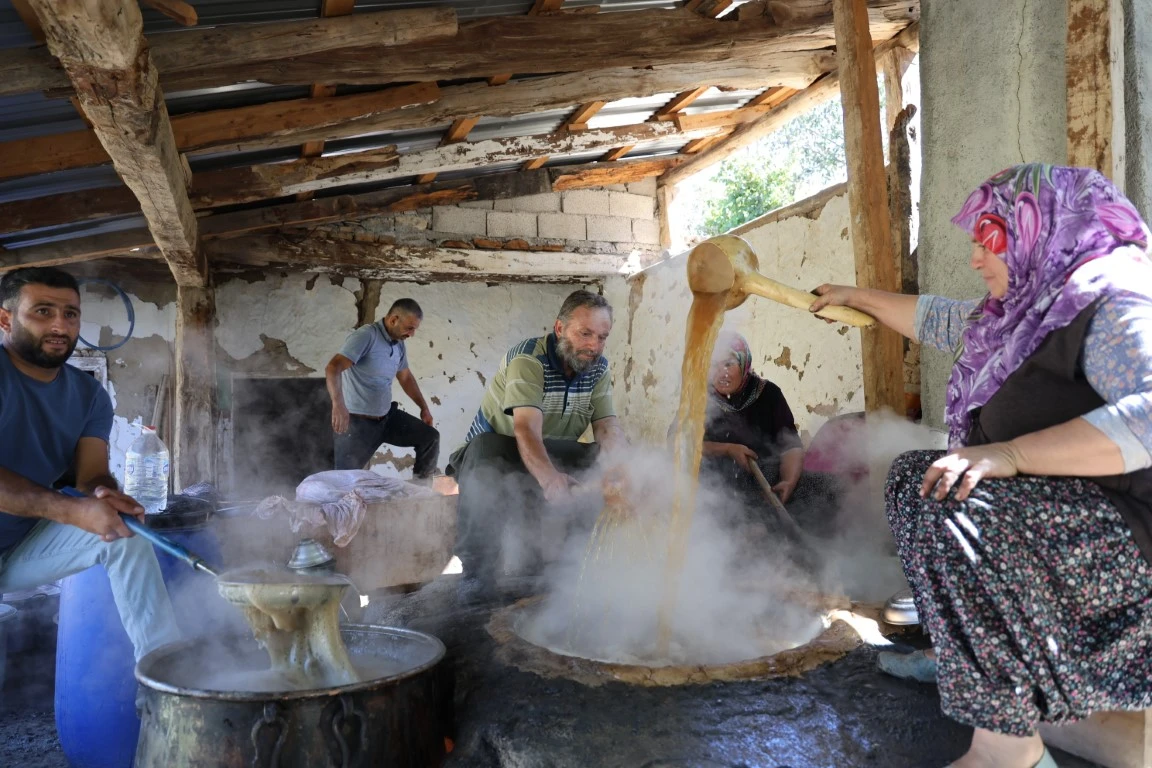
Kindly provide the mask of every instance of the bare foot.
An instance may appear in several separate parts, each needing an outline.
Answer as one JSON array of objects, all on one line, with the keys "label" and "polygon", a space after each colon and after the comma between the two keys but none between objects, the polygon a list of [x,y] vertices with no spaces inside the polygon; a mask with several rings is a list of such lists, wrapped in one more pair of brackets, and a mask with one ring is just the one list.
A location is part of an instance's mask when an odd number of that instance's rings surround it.
[{"label": "bare foot", "polygon": [[1031,768],[1043,757],[1044,747],[1043,742],[1038,734],[1028,737],[1016,737],[997,733],[983,729],[975,729],[970,750],[958,760],[951,764],[950,768]]}]

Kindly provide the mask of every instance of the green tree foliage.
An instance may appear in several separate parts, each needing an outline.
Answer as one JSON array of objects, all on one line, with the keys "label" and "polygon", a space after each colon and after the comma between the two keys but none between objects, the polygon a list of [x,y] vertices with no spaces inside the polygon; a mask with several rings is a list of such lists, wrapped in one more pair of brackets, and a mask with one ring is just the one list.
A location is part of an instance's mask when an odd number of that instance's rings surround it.
[{"label": "green tree foliage", "polygon": [[714,180],[723,186],[724,197],[713,197],[706,202],[700,230],[702,235],[709,236],[730,230],[768,211],[786,204],[792,200],[795,187],[793,176],[789,169],[780,167],[766,167],[761,157],[741,156],[724,161]]},{"label": "green tree foliage", "polygon": [[841,101],[836,98],[788,122],[762,141],[720,163],[714,175],[708,183],[708,193],[700,215],[692,228],[702,237],[720,234],[779,207],[786,205],[846,179],[846,168]]}]

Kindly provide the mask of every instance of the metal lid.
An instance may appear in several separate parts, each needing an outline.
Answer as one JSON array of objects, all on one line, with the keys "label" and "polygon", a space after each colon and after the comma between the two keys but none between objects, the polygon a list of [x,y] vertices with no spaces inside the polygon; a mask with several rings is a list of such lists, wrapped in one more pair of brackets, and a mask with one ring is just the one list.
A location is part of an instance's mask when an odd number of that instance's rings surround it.
[{"label": "metal lid", "polygon": [[197,528],[206,524],[213,513],[213,505],[210,501],[180,494],[169,495],[165,510],[155,514],[149,514],[145,516],[145,525],[154,530],[167,530]]},{"label": "metal lid", "polygon": [[305,538],[298,543],[287,565],[289,569],[297,570],[317,568],[333,563],[335,559],[333,555],[318,542],[311,538]]},{"label": "metal lid", "polygon": [[0,624],[15,618],[18,612],[16,608],[8,605],[0,604]]}]

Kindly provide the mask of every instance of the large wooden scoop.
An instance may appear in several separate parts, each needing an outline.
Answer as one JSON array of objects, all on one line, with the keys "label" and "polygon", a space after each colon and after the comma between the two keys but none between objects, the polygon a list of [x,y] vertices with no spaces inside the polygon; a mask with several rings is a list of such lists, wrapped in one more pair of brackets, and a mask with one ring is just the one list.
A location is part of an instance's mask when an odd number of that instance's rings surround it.
[{"label": "large wooden scoop", "polygon": [[[689,286],[694,294],[710,294],[727,293],[726,311],[740,306],[752,293],[792,307],[807,310],[817,297],[812,294],[795,289],[759,274],[757,257],[746,241],[736,236],[722,235],[707,240],[696,246],[689,255],[687,267]],[[816,313],[818,316],[858,327],[868,327],[875,324],[874,318],[857,310],[841,306],[829,306]]]}]

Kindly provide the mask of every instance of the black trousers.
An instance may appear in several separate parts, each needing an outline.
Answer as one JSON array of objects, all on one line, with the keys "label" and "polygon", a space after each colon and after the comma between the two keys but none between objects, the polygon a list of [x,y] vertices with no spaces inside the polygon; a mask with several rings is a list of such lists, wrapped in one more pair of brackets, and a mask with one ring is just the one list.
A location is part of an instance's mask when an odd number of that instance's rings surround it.
[{"label": "black trousers", "polygon": [[363,469],[381,444],[414,448],[416,452],[414,476],[418,478],[428,477],[435,473],[439,452],[439,432],[419,419],[400,410],[397,403],[393,402],[389,413],[381,420],[352,414],[347,432],[335,435],[335,469]]},{"label": "black trousers", "polygon": [[[840,479],[831,474],[816,472],[803,472],[792,496],[785,506],[797,523],[805,532],[818,537],[828,538],[835,534],[835,524],[845,491]],[[769,512],[768,503],[753,476],[729,458],[710,456],[702,460],[702,475],[706,474],[713,482],[731,490],[741,505],[738,515],[745,514],[772,527],[775,525],[775,516]],[[764,457],[757,463],[769,484],[774,485],[780,481],[780,460],[776,457]]]},{"label": "black trousers", "polygon": [[[590,494],[584,500],[552,505],[546,502],[539,484],[522,463],[515,438],[494,433],[484,433],[476,437],[452,456],[448,471],[456,476],[459,488],[456,554],[460,557],[467,575],[491,582],[496,579],[507,564],[507,544],[517,544],[521,556],[517,571],[533,575],[558,552],[566,535],[572,528],[593,522],[603,503],[598,494]],[[591,469],[598,455],[599,446],[575,441],[546,439],[544,443],[549,457],[559,471],[576,475]],[[559,525],[543,526],[545,515]]]}]

